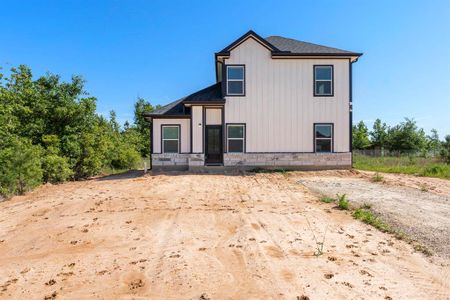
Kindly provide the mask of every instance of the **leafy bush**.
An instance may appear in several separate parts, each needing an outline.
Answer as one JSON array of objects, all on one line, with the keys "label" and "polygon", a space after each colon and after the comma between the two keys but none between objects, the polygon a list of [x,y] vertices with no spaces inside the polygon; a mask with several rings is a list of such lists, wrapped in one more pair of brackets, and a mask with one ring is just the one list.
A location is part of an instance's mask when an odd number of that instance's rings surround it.
[{"label": "leafy bush", "polygon": [[346,198],[346,194],[340,195],[339,194],[337,195],[338,201],[338,207],[343,210],[348,210],[349,208],[349,202]]},{"label": "leafy bush", "polygon": [[141,159],[139,152],[132,148],[124,147],[124,146],[119,149],[117,157],[116,157],[111,161],[111,165],[113,168],[120,169],[132,169],[136,167],[140,161]]},{"label": "leafy bush", "polygon": [[70,168],[67,158],[59,156],[55,154],[45,155],[42,160],[43,178],[45,182],[57,183],[65,181],[73,175],[73,171]]},{"label": "leafy bush", "polygon": [[4,195],[21,194],[41,184],[43,175],[41,167],[41,150],[40,146],[32,145],[30,139],[12,137],[7,141],[3,141],[5,142],[0,149],[0,193]]}]

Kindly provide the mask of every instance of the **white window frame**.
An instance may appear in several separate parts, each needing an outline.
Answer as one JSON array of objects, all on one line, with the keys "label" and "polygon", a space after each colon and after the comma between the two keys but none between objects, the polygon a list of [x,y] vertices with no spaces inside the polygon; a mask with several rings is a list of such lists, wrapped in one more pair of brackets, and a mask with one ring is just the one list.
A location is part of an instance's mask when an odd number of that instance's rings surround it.
[{"label": "white window frame", "polygon": [[[245,66],[243,65],[226,65],[226,92],[227,96],[244,96],[245,94]],[[238,68],[242,69],[243,74],[243,78],[241,79],[229,79],[228,76],[228,72],[230,68]],[[227,90],[229,90],[229,82],[242,82],[242,93],[231,93]]]},{"label": "white window frame", "polygon": [[[314,86],[313,84],[314,92],[314,96],[317,97],[330,97],[334,96],[334,66],[332,65],[314,65]],[[331,79],[323,80],[325,79],[316,79],[316,69],[318,69],[319,68],[329,68],[331,71]],[[316,86],[317,88],[317,82],[330,82],[330,93],[322,93],[318,94],[317,91]]]},{"label": "white window frame", "polygon": [[[330,123],[318,123],[314,124],[314,152],[317,153],[333,153],[334,151],[333,138],[334,140],[334,124]],[[330,128],[330,132],[331,134],[329,138],[321,138],[316,137],[316,131],[317,133],[316,127],[319,126],[329,126]],[[330,140],[330,151],[317,151],[317,140]]]},{"label": "white window frame", "polygon": [[[245,124],[227,124],[227,129],[226,127],[227,133],[226,131],[227,137],[227,152],[230,153],[245,153],[245,141],[246,135]],[[229,133],[228,129],[231,127],[242,127],[243,129],[243,137],[241,138],[231,138],[229,137]],[[232,140],[242,140],[242,151],[237,152],[235,151],[231,152],[230,150],[229,152],[229,141]]]},{"label": "white window frame", "polygon": [[[161,128],[161,139],[162,143],[161,145],[162,153],[179,153],[180,151],[180,126],[178,125],[162,125]],[[178,132],[178,137],[179,138],[175,139],[164,138],[164,128],[176,128]],[[177,152],[165,152],[164,146],[164,142],[167,141],[172,141],[175,140],[177,141]]]}]

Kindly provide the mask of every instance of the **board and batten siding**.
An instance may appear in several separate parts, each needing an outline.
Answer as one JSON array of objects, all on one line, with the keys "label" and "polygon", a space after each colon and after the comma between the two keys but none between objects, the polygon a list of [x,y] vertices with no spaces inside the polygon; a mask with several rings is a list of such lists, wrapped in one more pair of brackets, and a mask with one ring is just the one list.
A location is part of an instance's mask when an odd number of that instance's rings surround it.
[{"label": "board and batten siding", "polygon": [[222,125],[222,109],[218,108],[207,108],[205,109],[206,113],[206,124],[204,125]]},{"label": "board and batten siding", "polygon": [[[334,123],[334,152],[349,152],[349,59],[272,59],[269,51],[254,40],[250,38],[231,51],[230,57],[225,60],[225,64],[245,64],[245,96],[235,97],[226,97],[225,112],[226,123],[246,123],[246,152],[314,152],[314,138],[313,123]],[[334,65],[334,97],[313,97],[313,65]]]},{"label": "board and batten siding", "polygon": [[180,140],[181,146],[180,144],[181,153],[190,153],[190,119],[153,119],[153,153],[161,153],[161,125],[180,125]]},{"label": "board and batten siding", "polygon": [[192,144],[193,144],[192,148],[192,152],[195,153],[202,153],[203,151],[203,106],[192,106],[191,112],[192,116]]}]

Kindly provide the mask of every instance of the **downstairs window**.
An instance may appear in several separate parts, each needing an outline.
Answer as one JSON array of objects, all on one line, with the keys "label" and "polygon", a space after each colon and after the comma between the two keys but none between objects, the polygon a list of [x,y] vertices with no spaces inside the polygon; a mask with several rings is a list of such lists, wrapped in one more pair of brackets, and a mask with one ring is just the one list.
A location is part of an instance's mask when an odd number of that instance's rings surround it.
[{"label": "downstairs window", "polygon": [[165,153],[178,153],[179,151],[179,131],[180,127],[177,125],[164,125],[166,126],[162,126],[162,152]]},{"label": "downstairs window", "polygon": [[243,153],[245,148],[245,125],[241,124],[231,124],[227,125],[227,151],[230,153]]},{"label": "downstairs window", "polygon": [[315,124],[314,127],[314,132],[315,130],[314,137],[315,142],[314,144],[315,148],[315,152],[332,152],[333,150],[333,124]]}]

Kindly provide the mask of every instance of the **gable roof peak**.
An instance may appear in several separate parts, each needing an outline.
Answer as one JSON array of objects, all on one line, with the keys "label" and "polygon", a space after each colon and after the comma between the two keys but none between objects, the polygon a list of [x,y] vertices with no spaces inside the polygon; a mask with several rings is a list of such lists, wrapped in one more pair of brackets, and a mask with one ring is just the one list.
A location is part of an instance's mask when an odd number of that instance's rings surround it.
[{"label": "gable roof peak", "polygon": [[250,30],[237,39],[235,41],[219,52],[216,54],[229,54],[230,51],[245,41],[249,38],[253,38],[262,45],[267,48],[271,51],[280,51],[275,46],[252,30]]}]

